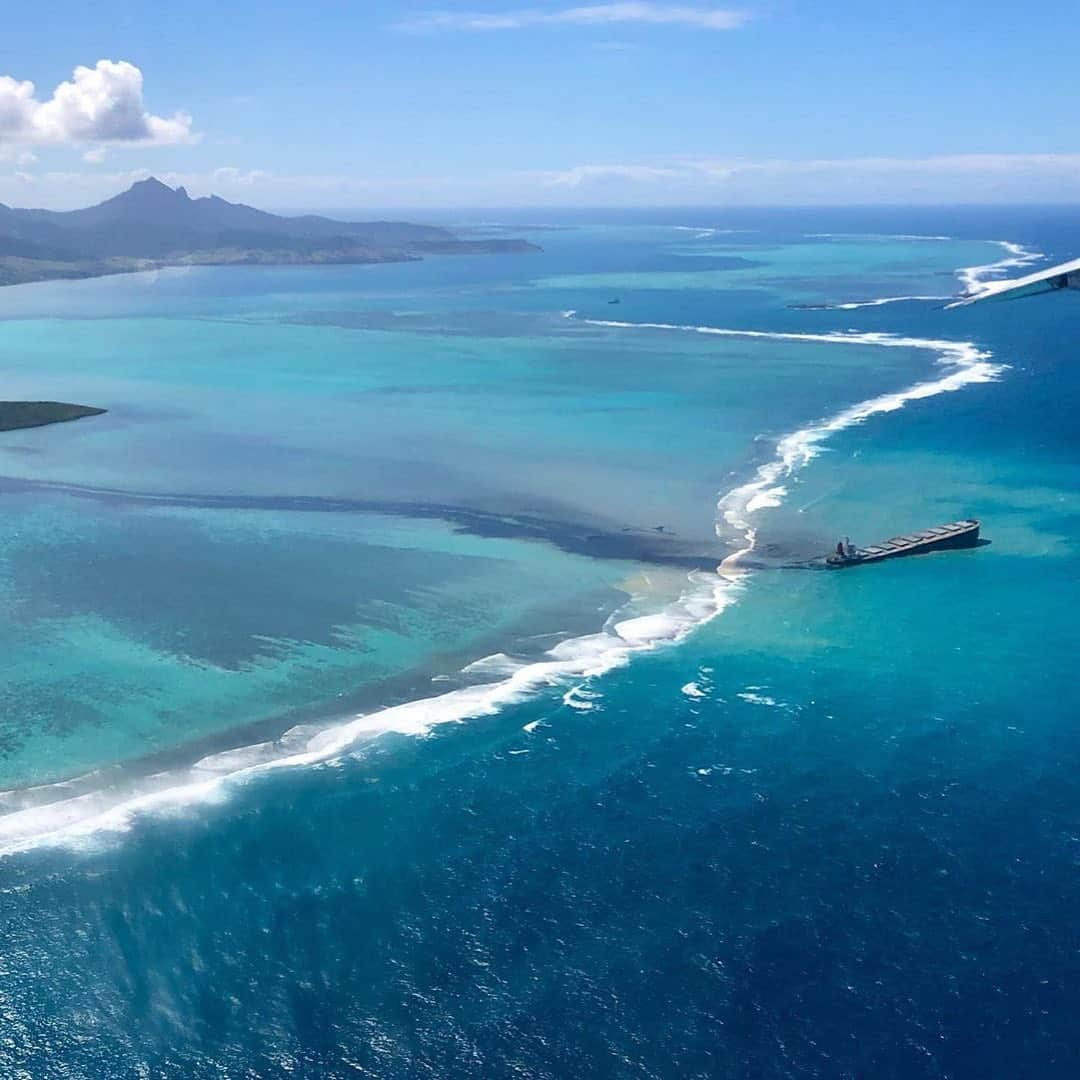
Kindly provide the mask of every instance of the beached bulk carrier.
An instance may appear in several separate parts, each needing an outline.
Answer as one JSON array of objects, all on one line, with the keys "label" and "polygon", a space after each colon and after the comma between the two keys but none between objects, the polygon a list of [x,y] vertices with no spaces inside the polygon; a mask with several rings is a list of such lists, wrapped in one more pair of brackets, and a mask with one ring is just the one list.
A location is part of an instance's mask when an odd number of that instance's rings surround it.
[{"label": "beached bulk carrier", "polygon": [[826,559],[826,565],[831,568],[843,568],[905,556],[940,550],[975,547],[979,542],[980,522],[974,519],[968,519],[906,535],[896,537],[867,547],[859,548],[838,544],[837,551]]}]

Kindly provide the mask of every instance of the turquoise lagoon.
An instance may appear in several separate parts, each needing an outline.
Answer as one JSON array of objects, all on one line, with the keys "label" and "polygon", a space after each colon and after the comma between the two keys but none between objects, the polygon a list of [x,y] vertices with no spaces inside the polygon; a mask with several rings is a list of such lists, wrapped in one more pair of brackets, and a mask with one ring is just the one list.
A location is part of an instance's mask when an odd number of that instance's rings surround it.
[{"label": "turquoise lagoon", "polygon": [[[851,403],[902,388],[933,369],[934,350],[748,338],[718,339],[685,332],[590,325],[615,312],[625,323],[635,307],[588,298],[612,276],[601,273],[585,288],[542,274],[549,264],[605,254],[606,229],[544,234],[550,250],[534,259],[446,260],[417,267],[174,272],[9,290],[2,328],[10,396],[88,401],[110,410],[98,421],[9,434],[2,447],[10,491],[3,543],[11,706],[5,713],[3,778],[12,786],[60,779],[276,718],[284,731],[292,709],[329,718],[377,680],[458,675],[462,663],[513,646],[515,632],[552,632],[623,601],[641,566],[556,549],[566,531],[648,534],[659,525],[714,565],[733,549],[716,537],[717,499],[771,453],[768,440]],[[470,536],[446,511],[506,518],[542,518],[549,543],[522,543],[509,523],[502,538]],[[636,259],[680,259],[691,247],[680,230],[644,228],[615,233]],[[830,244],[750,245],[742,234],[735,249],[783,272]],[[949,261],[941,242],[895,241],[888,264],[903,286],[917,257]],[[843,272],[882,264],[882,240],[836,245]],[[623,275],[646,289],[691,270]],[[999,249],[972,243],[951,256],[993,262]],[[727,273],[741,292],[743,271],[703,271],[701,289]],[[674,600],[682,586],[669,572],[665,583]],[[573,292],[583,311],[563,308]]]},{"label": "turquoise lagoon", "polygon": [[[105,417],[3,436],[0,448],[3,708],[0,714],[4,1040],[0,1060],[11,1075],[597,1076],[1072,1076],[1074,1066],[1077,738],[1070,632],[1078,598],[1075,344],[1080,312],[1063,299],[944,312],[937,297],[1057,251],[1080,226],[1038,211],[846,211],[569,213],[533,234],[544,253],[376,267],[181,271],[0,290],[0,333],[8,397],[61,398],[109,408]],[[793,568],[849,534],[861,542],[970,514],[982,517],[989,546],[840,574]]]}]

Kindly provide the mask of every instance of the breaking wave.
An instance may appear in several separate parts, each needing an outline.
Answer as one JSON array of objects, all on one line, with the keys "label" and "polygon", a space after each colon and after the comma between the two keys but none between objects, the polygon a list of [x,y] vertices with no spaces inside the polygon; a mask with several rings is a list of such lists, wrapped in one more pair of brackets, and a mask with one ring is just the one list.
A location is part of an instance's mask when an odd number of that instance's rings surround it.
[{"label": "breaking wave", "polygon": [[953,237],[944,235],[867,233],[820,232],[804,234],[807,239],[867,239],[917,241],[952,241]]},{"label": "breaking wave", "polygon": [[[491,715],[545,691],[561,690],[564,705],[584,713],[595,707],[597,695],[587,687],[591,680],[628,663],[634,655],[676,644],[737,601],[744,578],[738,560],[754,549],[756,533],[751,519],[758,510],[779,506],[787,494],[786,481],[816,457],[829,436],[880,414],[900,409],[910,402],[997,379],[1003,368],[972,343],[912,337],[876,332],[775,332],[688,325],[581,319],[582,324],[619,329],[663,331],[735,338],[916,349],[932,352],[943,373],[896,392],[867,399],[778,439],[773,459],[760,466],[752,479],[724,494],[718,501],[719,519],[742,534],[746,545],[723,561],[718,574],[692,573],[684,595],[658,613],[633,617],[612,616],[598,633],[562,640],[539,659],[527,663],[499,653],[474,662],[464,672],[489,681],[318,726],[295,727],[277,739],[208,756],[190,766],[130,779],[102,789],[91,776],[25,791],[0,793],[0,807],[11,808],[0,816],[0,856],[46,847],[94,845],[128,830],[141,816],[182,814],[192,805],[218,803],[249,783],[274,772],[331,765],[383,733],[424,736],[438,726]],[[1001,242],[1008,256],[992,264],[958,272],[967,284],[1042,257],[1016,244]],[[690,698],[704,692],[690,682],[682,690]],[[885,298],[864,304],[888,303],[907,298]],[[530,734],[541,721],[533,721],[524,728]]]},{"label": "breaking wave", "polygon": [[933,353],[943,372],[939,377],[918,382],[902,390],[867,399],[778,439],[774,458],[758,468],[752,480],[725,493],[718,502],[719,519],[744,536],[746,545],[723,561],[728,570],[755,547],[756,531],[750,518],[756,511],[779,506],[788,492],[784,482],[812,461],[831,435],[864,422],[872,416],[901,409],[909,402],[959,390],[970,384],[996,381],[1005,366],[993,363],[991,353],[979,349],[974,343],[904,336],[881,332],[837,332],[815,333],[757,331],[704,326],[583,319],[588,325],[701,334],[710,336],[927,350]]},{"label": "breaking wave", "polygon": [[694,233],[694,239],[706,239],[716,236],[747,234],[753,233],[758,230],[742,228],[729,228],[701,227],[682,225],[676,225],[671,227],[677,231]]},{"label": "breaking wave", "polygon": [[[1002,248],[1006,253],[1004,257],[991,263],[962,268],[954,272],[962,285],[964,295],[977,291],[986,282],[1000,279],[1009,271],[1028,267],[1044,259],[1042,253],[1010,241],[987,241]],[[794,305],[811,309],[848,311],[904,302],[942,302],[956,299],[955,295],[902,295],[853,301]],[[854,237],[917,241],[950,241],[952,237],[940,236],[814,233],[806,236],[817,239]]]},{"label": "breaking wave", "polygon": [[633,617],[612,616],[599,633],[563,640],[534,662],[517,662],[500,653],[469,666],[472,672],[499,678],[318,727],[310,725],[293,728],[279,739],[213,754],[188,767],[135,778],[105,789],[91,787],[95,776],[40,787],[31,791],[3,793],[8,805],[31,802],[0,817],[0,856],[43,847],[83,847],[128,830],[138,818],[149,815],[176,815],[193,805],[219,803],[247,783],[277,771],[331,765],[375,737],[389,733],[421,737],[440,725],[491,715],[549,689],[567,688],[562,701],[581,712],[593,708],[595,696],[585,683],[627,663],[633,655],[678,643],[695,629],[711,620],[737,599],[739,582],[717,574],[693,573],[682,597],[659,612]]},{"label": "breaking wave", "polygon": [[866,300],[831,303],[799,305],[803,307],[827,310],[841,310],[848,311],[871,307],[877,307],[900,302],[941,302],[953,299],[952,295],[911,295],[909,296],[885,297]]},{"label": "breaking wave", "polygon": [[1031,266],[1045,258],[1042,253],[1008,241],[993,241],[1007,253],[1005,257],[992,263],[964,268],[956,272],[967,293],[973,292],[988,281],[1000,279],[1007,271]]}]

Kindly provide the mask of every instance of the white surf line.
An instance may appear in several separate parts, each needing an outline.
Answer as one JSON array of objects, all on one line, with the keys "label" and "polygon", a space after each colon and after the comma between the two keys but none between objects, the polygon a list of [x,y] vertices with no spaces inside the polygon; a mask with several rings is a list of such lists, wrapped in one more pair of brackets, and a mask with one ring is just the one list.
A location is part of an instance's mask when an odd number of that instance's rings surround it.
[{"label": "white surf line", "polygon": [[974,292],[988,280],[1000,279],[1008,270],[1028,267],[1044,259],[1044,254],[1019,244],[1007,241],[991,241],[1007,251],[1006,257],[992,263],[959,269],[955,272],[964,287],[965,292]]},{"label": "white surf line", "polygon": [[825,232],[804,234],[806,239],[867,239],[917,241],[950,241],[955,239],[954,237],[943,235],[904,234],[870,233],[861,233],[857,232],[841,233]]},{"label": "white surf line", "polygon": [[870,307],[875,307],[902,302],[925,302],[946,301],[954,299],[954,296],[950,295],[920,295],[889,297],[885,297],[862,301],[853,301],[820,305],[823,310],[855,310]]},{"label": "white surf line", "polygon": [[757,510],[778,505],[787,492],[780,482],[813,459],[828,436],[880,412],[894,411],[910,401],[961,388],[969,383],[994,381],[1002,369],[971,343],[852,332],[818,333],[773,332],[665,324],[581,319],[582,323],[604,327],[692,332],[715,336],[837,344],[863,344],[933,350],[952,371],[943,377],[861,403],[780,439],[775,459],[758,469],[754,479],[723,496],[717,506],[728,524],[745,532],[746,546],[723,561],[720,574],[690,574],[691,588],[676,602],[658,613],[620,620],[616,613],[599,633],[566,640],[549,649],[543,660],[519,665],[503,679],[409,702],[327,725],[296,727],[275,741],[239,748],[210,756],[189,767],[131,780],[125,786],[70,796],[71,781],[57,783],[55,800],[0,816],[0,857],[46,847],[82,847],[129,830],[140,817],[183,814],[194,805],[220,803],[239,787],[278,770],[310,768],[335,762],[368,740],[391,732],[422,737],[438,725],[493,715],[506,706],[528,700],[547,689],[568,687],[625,665],[633,655],[676,644],[737,601],[743,575],[737,559],[754,549],[755,532],[748,518]]},{"label": "white surf line", "polygon": [[783,436],[777,443],[775,458],[759,467],[753,479],[720,497],[717,508],[725,524],[742,533],[747,545],[726,558],[721,565],[722,572],[736,569],[741,558],[753,551],[757,536],[751,519],[756,510],[780,506],[788,492],[783,483],[820,454],[824,442],[833,434],[862,423],[874,415],[899,410],[909,402],[959,390],[968,385],[996,381],[1006,366],[990,362],[992,354],[968,342],[902,336],[879,332],[840,332],[810,333],[758,331],[689,325],[580,319],[588,325],[625,329],[669,331],[739,338],[916,349],[933,352],[946,372],[939,378],[922,381],[897,392],[882,395],[859,402],[831,416]]},{"label": "white surf line", "polygon": [[697,240],[708,239],[715,237],[738,235],[749,235],[757,232],[759,230],[738,228],[729,228],[699,227],[683,225],[669,226],[676,231],[694,233],[693,239]]},{"label": "white surf line", "polygon": [[[975,292],[987,280],[996,280],[1003,276],[1007,271],[1027,267],[1044,259],[1044,254],[1010,241],[995,240],[991,241],[976,241],[998,245],[1005,250],[1007,256],[992,263],[958,269],[954,272],[962,284],[964,293]],[[823,310],[851,310],[909,301],[936,302],[954,300],[954,295],[942,296],[915,295],[909,296],[888,297],[820,305]],[[868,238],[919,241],[952,241],[955,237],[910,235],[817,233],[805,235],[809,238]]]},{"label": "white surf line", "polygon": [[575,708],[583,708],[589,700],[579,684],[625,665],[633,655],[676,644],[738,600],[737,585],[716,574],[692,573],[688,590],[676,601],[657,613],[628,618],[613,615],[599,633],[564,640],[549,650],[541,661],[511,665],[501,658],[503,678],[319,726],[296,727],[277,740],[211,755],[191,766],[126,781],[122,786],[71,795],[71,781],[37,788],[39,798],[53,791],[56,798],[0,816],[0,857],[46,847],[92,847],[107,837],[127,832],[137,820],[155,815],[179,816],[197,805],[219,803],[240,787],[275,771],[310,768],[334,763],[374,737],[389,733],[423,737],[437,726],[495,714],[507,706],[533,698],[547,689],[574,687]]},{"label": "white surf line", "polygon": [[[1044,254],[1010,241],[993,240],[974,242],[994,244],[1006,250],[1006,257],[988,264],[957,269],[954,273],[960,280],[965,294],[976,291],[985,281],[998,279],[1009,270],[1027,267],[1044,259]],[[875,298],[867,300],[830,303],[806,306],[823,310],[855,310],[902,302],[939,302],[956,300],[955,294],[945,295],[917,295]],[[919,241],[954,241],[958,238],[941,235],[847,233],[804,233],[805,239],[865,239]]]}]

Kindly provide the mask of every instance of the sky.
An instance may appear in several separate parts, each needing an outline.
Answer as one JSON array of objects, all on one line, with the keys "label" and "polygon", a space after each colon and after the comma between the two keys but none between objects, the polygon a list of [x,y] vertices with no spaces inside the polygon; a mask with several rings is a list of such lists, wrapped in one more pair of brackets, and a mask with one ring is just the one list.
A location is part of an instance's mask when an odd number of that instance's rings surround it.
[{"label": "sky", "polygon": [[471,3],[364,0],[140,2],[54,0],[7,5],[0,37],[0,203],[57,208],[88,205],[150,174],[190,190],[275,209],[1010,202],[1080,202],[1080,139],[1075,90],[1077,0],[1048,0],[1026,7],[998,0],[933,4],[925,0],[733,0],[726,2],[483,0]]}]

